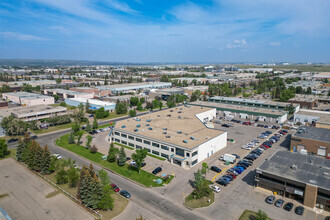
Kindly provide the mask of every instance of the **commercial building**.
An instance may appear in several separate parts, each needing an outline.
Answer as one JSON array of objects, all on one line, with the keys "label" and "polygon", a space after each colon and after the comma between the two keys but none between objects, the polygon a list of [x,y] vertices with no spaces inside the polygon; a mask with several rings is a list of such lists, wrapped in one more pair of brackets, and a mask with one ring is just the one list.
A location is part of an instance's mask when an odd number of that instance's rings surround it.
[{"label": "commercial building", "polygon": [[304,109],[300,109],[300,111],[294,114],[294,123],[300,123],[303,125],[312,125],[316,127],[330,129],[330,112],[324,111],[308,110]]},{"label": "commercial building", "polygon": [[314,75],[313,78],[318,79],[326,79],[330,80],[330,72],[321,72],[321,73]]},{"label": "commercial building", "polygon": [[296,151],[307,154],[307,153],[316,154],[320,156],[324,156],[328,158],[330,158],[330,129],[313,127],[311,126],[300,126],[296,132],[291,136],[291,141],[290,148],[292,151]]},{"label": "commercial building", "polygon": [[209,157],[227,145],[227,132],[206,127],[205,124],[216,117],[216,108],[209,108],[193,106],[181,106],[145,115],[135,118],[131,118],[126,120],[118,121],[110,134],[113,141],[138,149],[142,148],[147,149],[149,153],[165,158],[172,163],[185,168],[189,168]]},{"label": "commercial building", "polygon": [[288,100],[289,103],[295,104],[299,104],[300,106],[300,108],[304,108],[311,109],[318,106],[318,99],[316,97],[312,96],[300,95],[296,95],[295,97]]},{"label": "commercial building", "polygon": [[110,93],[110,91],[108,90],[102,90],[92,87],[72,87],[74,88],[70,88],[70,90],[80,92],[87,93],[89,93],[93,94],[94,97],[104,97],[109,95]]},{"label": "commercial building", "polygon": [[2,96],[4,100],[11,101],[18,104],[30,106],[37,105],[45,105],[54,104],[54,97],[47,96],[33,93],[25,92],[16,92],[12,93],[3,93]]},{"label": "commercial building", "polygon": [[220,116],[239,117],[237,118],[245,119],[263,121],[278,123],[282,123],[286,121],[288,117],[288,112],[284,110],[278,109],[271,109],[254,106],[237,105],[231,104],[219,103],[213,102],[197,101],[195,102],[191,102],[189,103],[190,105],[206,107],[211,108],[216,108],[217,110],[217,115]]},{"label": "commercial building", "polygon": [[191,96],[193,92],[197,91],[198,90],[203,94],[208,91],[208,86],[191,86],[189,87],[183,87],[184,91],[184,93],[188,95],[189,96]]},{"label": "commercial building", "polygon": [[90,93],[86,93],[74,91],[62,89],[45,89],[44,92],[45,95],[57,95],[64,99],[69,98],[92,98],[94,97],[93,94]]},{"label": "commercial building", "polygon": [[160,89],[166,88],[170,88],[172,85],[172,83],[168,82],[156,82],[154,83],[136,83],[124,84],[120,84],[105,86],[97,86],[96,88],[100,90],[108,90],[110,95],[115,95],[118,93],[122,93],[137,92],[140,90]]},{"label": "commercial building", "polygon": [[8,102],[6,102],[0,101],[0,109],[4,109],[8,108]]},{"label": "commercial building", "polygon": [[88,101],[91,107],[91,109],[98,109],[103,107],[106,111],[110,111],[110,112],[114,111],[115,107],[116,107],[116,103],[114,102],[108,102],[102,101],[95,99],[77,98],[68,98],[70,99],[65,99],[66,104],[69,105],[78,107],[81,103],[82,104],[85,106],[87,102]]},{"label": "commercial building", "polygon": [[163,89],[153,90],[149,92],[149,98],[151,99],[155,99],[157,98],[163,100],[167,100],[171,95],[175,95],[178,94],[183,95],[184,93],[184,89],[182,88],[165,88],[167,89]]},{"label": "commercial building", "polygon": [[8,85],[10,85],[23,86],[25,84],[33,86],[33,87],[40,86],[52,85],[57,84],[55,80],[33,80],[31,81],[20,81],[8,82]]},{"label": "commercial building", "polygon": [[[238,105],[244,106],[248,106],[273,109],[285,110],[285,109],[290,103],[279,102],[275,102],[268,100],[264,100],[250,99],[231,97],[216,96],[214,97],[209,98],[208,102],[222,103]],[[294,104],[295,111],[293,112],[298,112],[300,108],[301,107],[297,104]]]},{"label": "commercial building", "polygon": [[278,151],[273,155],[264,161],[256,170],[256,175],[255,179],[258,186],[275,192],[279,195],[294,199],[311,208],[317,207],[330,212],[330,160],[314,155],[306,155],[296,152]]}]

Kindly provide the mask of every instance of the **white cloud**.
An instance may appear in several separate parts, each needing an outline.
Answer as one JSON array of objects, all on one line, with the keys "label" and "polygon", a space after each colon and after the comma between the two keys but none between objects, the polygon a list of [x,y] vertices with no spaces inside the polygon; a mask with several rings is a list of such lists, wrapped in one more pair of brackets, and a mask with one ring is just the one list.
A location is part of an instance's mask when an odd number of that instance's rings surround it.
[{"label": "white cloud", "polygon": [[277,41],[273,42],[270,42],[269,45],[272,46],[277,47],[281,45],[281,42],[275,42]]},{"label": "white cloud", "polygon": [[25,34],[14,32],[6,31],[4,32],[0,32],[0,36],[2,36],[6,38],[19,40],[24,41],[33,41],[44,40],[44,39],[37,36]]},{"label": "white cloud", "polygon": [[246,46],[247,45],[247,41],[244,39],[240,39],[242,40],[235,40],[231,43],[228,43],[226,46],[227,49],[240,48],[242,48]]},{"label": "white cloud", "polygon": [[114,9],[120,11],[131,14],[133,13],[137,13],[137,11],[131,8],[128,4],[121,2],[120,2],[116,0],[109,0],[105,1],[107,5],[108,5]]}]

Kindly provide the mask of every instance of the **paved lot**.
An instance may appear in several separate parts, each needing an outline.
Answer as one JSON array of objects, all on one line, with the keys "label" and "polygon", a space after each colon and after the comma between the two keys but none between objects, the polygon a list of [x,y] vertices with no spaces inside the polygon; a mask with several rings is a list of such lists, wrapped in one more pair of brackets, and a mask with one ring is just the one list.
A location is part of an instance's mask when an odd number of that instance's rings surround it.
[{"label": "paved lot", "polygon": [[2,206],[13,219],[20,219],[24,220],[29,219],[41,220],[52,219],[69,219],[67,220],[76,219],[95,219],[92,215],[61,193],[48,199],[44,196],[56,190],[41,179],[30,172],[24,167],[16,163],[13,159],[9,158],[10,159],[0,160],[0,195],[5,194],[9,194],[9,196],[0,199],[0,206]]}]

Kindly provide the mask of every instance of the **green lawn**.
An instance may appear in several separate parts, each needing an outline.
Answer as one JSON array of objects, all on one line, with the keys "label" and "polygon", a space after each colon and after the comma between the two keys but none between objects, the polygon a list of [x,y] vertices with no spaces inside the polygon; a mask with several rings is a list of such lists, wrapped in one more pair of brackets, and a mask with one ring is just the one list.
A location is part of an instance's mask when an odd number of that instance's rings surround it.
[{"label": "green lawn", "polygon": [[[147,154],[148,156],[158,159],[164,161],[167,159],[162,157],[161,157],[148,153]],[[121,144],[117,142],[115,142],[116,145],[121,146],[128,149],[133,150],[134,150],[134,148]]]},{"label": "green lawn", "polygon": [[73,123],[74,122],[69,123],[60,125],[52,126],[53,127],[48,127],[48,129],[41,129],[34,131],[33,132],[37,134],[43,134],[56,131],[65,129],[70,128],[72,127]]},{"label": "green lawn", "polygon": [[75,153],[88,159],[110,170],[128,178],[135,181],[140,183],[148,187],[152,186],[154,187],[158,187],[163,185],[161,184],[157,184],[154,180],[159,178],[152,174],[142,170],[141,169],[139,174],[136,170],[131,170],[129,165],[128,167],[127,163],[125,166],[118,166],[117,163],[110,163],[107,161],[102,159],[103,154],[102,154],[98,152],[94,154],[90,153],[90,151],[84,147],[83,146],[79,146],[75,144],[68,144],[68,140],[69,134],[66,134],[55,141],[57,145]]},{"label": "green lawn", "polygon": [[112,124],[106,123],[108,124],[99,125],[98,128],[99,129],[105,128],[111,126],[115,125],[114,124],[113,122]]},{"label": "green lawn", "polygon": [[100,120],[102,121],[115,118],[122,117],[122,116],[126,116],[129,114],[116,114],[115,112],[111,112],[113,113],[110,113],[108,117],[101,119]]},{"label": "green lawn", "polygon": [[[245,210],[241,216],[240,216],[239,220],[248,220],[253,219],[253,217],[255,218],[257,213],[249,210]],[[272,220],[269,218],[267,218],[267,220]],[[252,218],[249,216],[253,216]]]},{"label": "green lawn", "polygon": [[16,156],[16,149],[10,149],[7,151],[11,152],[3,158],[0,158],[0,160],[3,159],[8,158],[12,156]]},{"label": "green lawn", "polygon": [[[214,194],[212,191],[211,194],[209,196],[201,198],[202,199],[194,199],[192,194],[188,195],[185,199],[185,205],[191,208],[198,208],[205,207],[211,205],[214,201]],[[210,202],[207,201],[210,200]]]},{"label": "green lawn", "polygon": [[117,142],[113,143],[116,145],[121,146],[128,149],[133,150],[134,150],[134,148],[121,144]]}]

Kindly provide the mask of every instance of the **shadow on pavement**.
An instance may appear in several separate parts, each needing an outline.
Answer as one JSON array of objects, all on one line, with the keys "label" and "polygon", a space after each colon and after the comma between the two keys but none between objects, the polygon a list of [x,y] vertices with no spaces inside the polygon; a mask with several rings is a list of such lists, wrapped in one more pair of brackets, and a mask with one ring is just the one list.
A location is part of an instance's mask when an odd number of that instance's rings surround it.
[{"label": "shadow on pavement", "polygon": [[251,171],[246,175],[243,177],[242,181],[243,181],[249,185],[252,186],[254,186],[256,182],[255,181],[256,171],[254,170],[252,171]]}]

